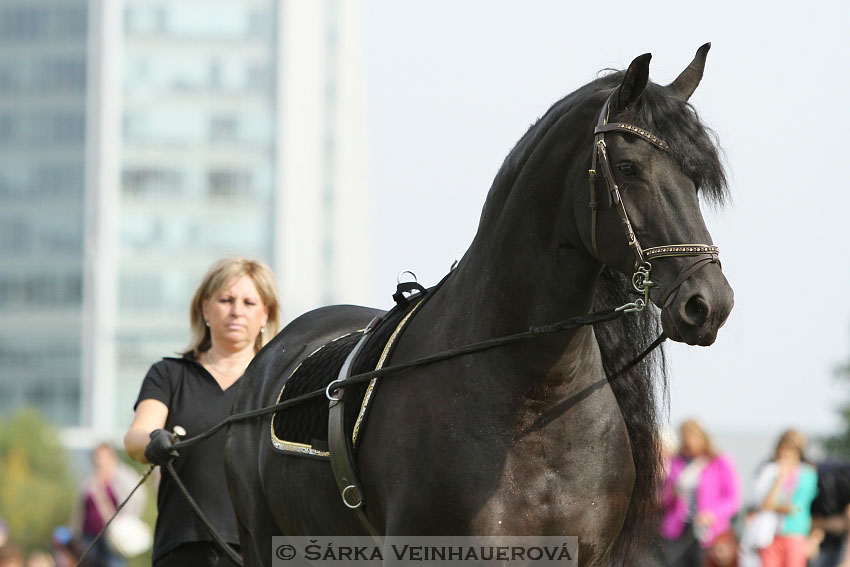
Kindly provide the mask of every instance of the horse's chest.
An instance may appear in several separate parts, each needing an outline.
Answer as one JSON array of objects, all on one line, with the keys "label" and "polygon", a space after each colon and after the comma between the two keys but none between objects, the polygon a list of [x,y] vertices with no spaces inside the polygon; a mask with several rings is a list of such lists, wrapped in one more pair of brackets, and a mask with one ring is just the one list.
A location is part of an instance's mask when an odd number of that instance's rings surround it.
[{"label": "horse's chest", "polygon": [[556,406],[538,415],[528,415],[523,424],[524,429],[506,455],[499,485],[475,519],[476,531],[480,533],[575,535],[586,544],[596,549],[611,540],[610,533],[618,533],[627,512],[634,479],[634,467],[626,427],[613,394],[606,382],[577,391],[574,399],[566,398],[560,407]]}]

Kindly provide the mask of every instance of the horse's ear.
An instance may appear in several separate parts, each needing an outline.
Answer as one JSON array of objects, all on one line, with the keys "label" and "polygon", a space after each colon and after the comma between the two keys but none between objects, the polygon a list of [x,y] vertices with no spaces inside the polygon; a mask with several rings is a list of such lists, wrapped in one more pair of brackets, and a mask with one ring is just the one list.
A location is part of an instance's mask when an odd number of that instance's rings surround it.
[{"label": "horse's ear", "polygon": [[699,84],[702,78],[704,70],[707,54],[711,46],[710,42],[703,45],[698,49],[694,58],[690,64],[668,87],[684,100],[688,100]]},{"label": "horse's ear", "polygon": [[620,86],[617,101],[617,111],[621,111],[637,100],[643,92],[648,81],[649,75],[649,65],[652,55],[648,53],[639,56],[632,61],[627,70]]}]

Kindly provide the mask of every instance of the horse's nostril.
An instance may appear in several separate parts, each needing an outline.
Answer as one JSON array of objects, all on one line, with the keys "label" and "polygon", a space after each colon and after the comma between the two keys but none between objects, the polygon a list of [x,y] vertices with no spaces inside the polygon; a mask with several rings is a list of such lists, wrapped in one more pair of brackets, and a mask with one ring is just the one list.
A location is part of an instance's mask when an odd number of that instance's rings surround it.
[{"label": "horse's nostril", "polygon": [[688,324],[695,327],[701,326],[707,321],[710,314],[710,306],[701,295],[693,295],[684,305],[682,316],[684,321]]}]

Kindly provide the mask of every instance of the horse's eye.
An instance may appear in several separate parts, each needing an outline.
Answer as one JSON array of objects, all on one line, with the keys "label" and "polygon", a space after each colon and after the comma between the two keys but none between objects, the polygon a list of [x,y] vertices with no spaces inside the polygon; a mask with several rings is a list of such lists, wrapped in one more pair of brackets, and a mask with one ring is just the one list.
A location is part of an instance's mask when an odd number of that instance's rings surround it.
[{"label": "horse's eye", "polygon": [[633,163],[629,162],[622,162],[615,165],[623,175],[629,177],[637,175],[637,167]]}]

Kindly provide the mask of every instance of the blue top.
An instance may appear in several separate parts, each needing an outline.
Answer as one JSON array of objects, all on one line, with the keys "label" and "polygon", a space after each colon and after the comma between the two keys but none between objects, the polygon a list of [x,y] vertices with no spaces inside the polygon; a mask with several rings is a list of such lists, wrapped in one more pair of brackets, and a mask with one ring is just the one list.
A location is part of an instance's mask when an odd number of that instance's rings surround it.
[{"label": "blue top", "polygon": [[817,471],[810,465],[802,463],[799,468],[799,475],[795,489],[790,501],[791,512],[783,517],[777,535],[801,535],[806,536],[810,533],[812,519],[810,511],[810,506],[817,493]]}]

